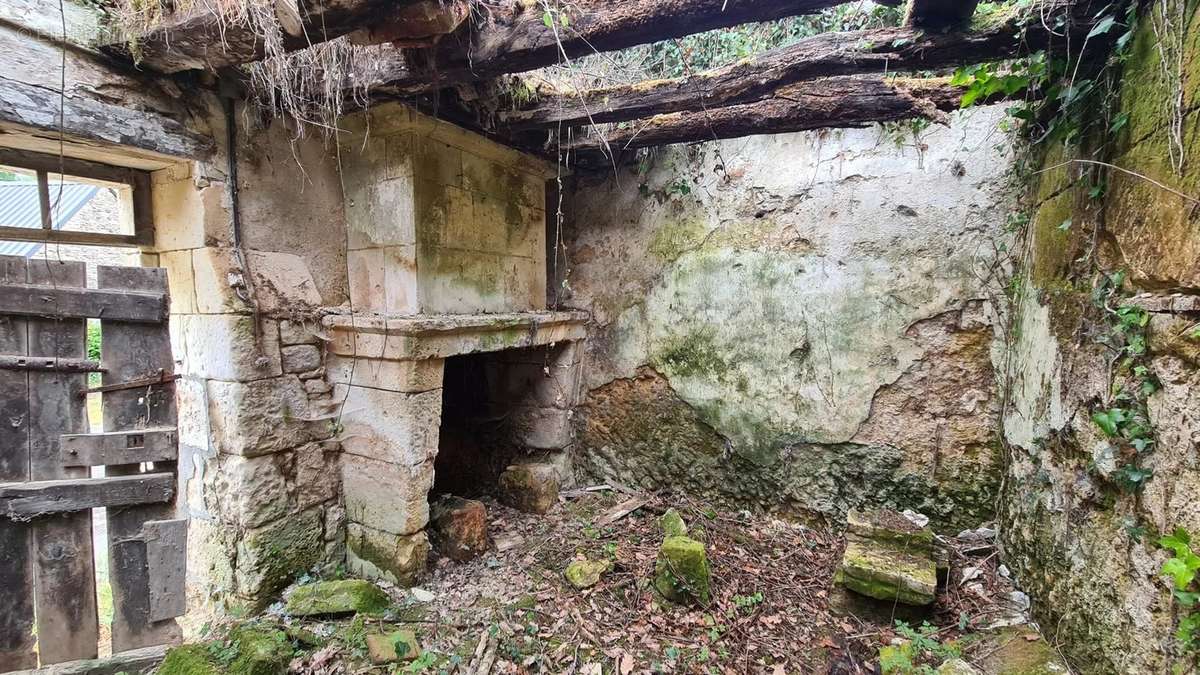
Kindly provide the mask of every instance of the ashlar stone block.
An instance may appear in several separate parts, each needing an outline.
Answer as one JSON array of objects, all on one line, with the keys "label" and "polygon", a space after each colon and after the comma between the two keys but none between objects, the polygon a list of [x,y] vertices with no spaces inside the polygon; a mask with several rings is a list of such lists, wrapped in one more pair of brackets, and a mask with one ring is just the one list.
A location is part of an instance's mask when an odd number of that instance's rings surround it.
[{"label": "ashlar stone block", "polygon": [[241,314],[196,314],[175,316],[170,325],[173,355],[179,365],[178,372],[199,377],[230,381],[247,381],[279,376],[281,372],[280,350],[276,320],[261,319],[259,336],[256,336],[254,316]]},{"label": "ashlar stone block", "polygon": [[415,466],[405,466],[344,453],[341,459],[344,500],[349,522],[396,535],[408,535],[422,530],[428,522],[429,514],[428,494],[433,485],[433,462]]},{"label": "ashlar stone block", "polygon": [[254,456],[272,453],[302,445],[311,439],[306,420],[309,405],[307,394],[299,378],[293,375],[286,375],[281,377],[242,383],[211,380],[207,382],[207,395],[212,436],[220,452],[245,456]]},{"label": "ashlar stone block", "polygon": [[334,400],[345,401],[340,421],[342,428],[341,439],[345,453],[405,466],[417,466],[431,461],[437,452],[441,410],[441,390],[411,394],[354,386],[336,385],[334,395]]},{"label": "ashlar stone block", "polygon": [[330,354],[326,360],[326,366],[330,381],[336,384],[352,384],[364,387],[400,392],[417,393],[441,389],[443,380],[444,359],[429,359],[401,361],[349,357]]},{"label": "ashlar stone block", "polygon": [[347,566],[352,574],[370,579],[382,579],[401,586],[410,586],[415,584],[425,571],[430,547],[426,533],[422,531],[409,535],[397,535],[350,522],[347,531]]}]

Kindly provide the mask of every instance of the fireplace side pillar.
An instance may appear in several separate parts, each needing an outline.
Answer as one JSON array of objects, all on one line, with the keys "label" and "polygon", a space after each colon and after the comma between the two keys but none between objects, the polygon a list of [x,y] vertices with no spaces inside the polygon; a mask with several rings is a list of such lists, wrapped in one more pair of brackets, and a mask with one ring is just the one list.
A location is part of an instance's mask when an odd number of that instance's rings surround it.
[{"label": "fireplace side pillar", "polygon": [[425,569],[430,544],[424,530],[429,520],[428,495],[434,481],[434,459],[437,453],[442,399],[443,359],[392,360],[362,356],[330,355],[329,364],[335,402],[342,403],[340,416],[332,421],[343,448],[342,477],[347,520],[347,567],[352,574],[404,585],[413,585]]}]

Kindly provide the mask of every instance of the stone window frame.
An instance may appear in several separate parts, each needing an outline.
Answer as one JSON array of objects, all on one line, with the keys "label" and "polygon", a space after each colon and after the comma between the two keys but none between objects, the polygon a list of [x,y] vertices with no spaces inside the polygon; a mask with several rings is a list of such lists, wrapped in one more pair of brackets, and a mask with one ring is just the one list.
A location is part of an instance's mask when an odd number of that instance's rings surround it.
[{"label": "stone window frame", "polygon": [[[41,220],[41,229],[5,226],[0,226],[0,240],[101,246],[136,247],[153,246],[154,240],[151,195],[151,175],[149,171],[74,158],[9,148],[0,148],[0,166],[31,170],[36,173],[39,189]],[[59,174],[71,177],[123,185],[129,188],[131,197],[133,234],[120,234],[52,229],[52,222],[49,174]]]}]

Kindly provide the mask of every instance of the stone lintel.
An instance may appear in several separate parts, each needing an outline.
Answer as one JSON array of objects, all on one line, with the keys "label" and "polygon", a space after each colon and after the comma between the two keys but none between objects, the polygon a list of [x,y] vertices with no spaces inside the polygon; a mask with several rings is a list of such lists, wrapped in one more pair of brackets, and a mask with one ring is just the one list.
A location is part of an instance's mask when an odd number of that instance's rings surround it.
[{"label": "stone lintel", "polygon": [[323,322],[333,336],[328,348],[332,354],[362,359],[403,361],[407,360],[440,359],[465,354],[516,349],[585,339],[588,314],[577,311],[542,311],[497,314],[385,316],[381,315],[335,315],[326,317]]}]

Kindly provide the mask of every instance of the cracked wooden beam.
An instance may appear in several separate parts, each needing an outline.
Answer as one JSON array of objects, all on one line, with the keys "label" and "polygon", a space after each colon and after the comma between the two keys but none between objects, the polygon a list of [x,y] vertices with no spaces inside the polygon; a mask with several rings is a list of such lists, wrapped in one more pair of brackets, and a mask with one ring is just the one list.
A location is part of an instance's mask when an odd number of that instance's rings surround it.
[{"label": "cracked wooden beam", "polygon": [[60,92],[0,76],[0,131],[19,132],[56,140],[61,133],[66,140],[108,147],[132,147],[163,157],[198,159],[208,156],[214,147],[212,139],[191,131],[178,121],[155,112],[134,110],[128,107],[74,95],[60,96]]},{"label": "cracked wooden beam", "polygon": [[969,22],[979,4],[979,0],[911,0],[908,9],[905,22],[906,26],[927,30],[945,30],[960,27]]},{"label": "cracked wooden beam", "polygon": [[361,44],[396,41],[411,45],[429,44],[432,39],[456,29],[466,18],[467,0],[327,0],[315,2],[300,0],[274,0],[273,6],[262,8],[263,14],[252,20],[228,16],[206,9],[173,15],[146,33],[105,47],[106,52],[133,58],[142,66],[164,73],[201,69],[212,70],[261,60],[266,55],[264,37],[254,23],[277,22],[282,35],[282,46],[285,51],[295,51],[346,35],[352,35],[352,41]]},{"label": "cracked wooden beam", "polygon": [[387,94],[409,94],[509,73],[523,72],[557,64],[564,56],[574,58],[595,52],[611,51],[737,25],[816,13],[849,0],[578,0],[548,14],[539,4],[525,1],[511,2],[506,11],[493,15],[487,23],[448,36],[431,49],[407,51],[383,65],[373,64],[369,87]]},{"label": "cracked wooden beam", "polygon": [[794,84],[776,91],[771,97],[751,103],[693,112],[680,112],[661,115],[606,132],[605,137],[591,135],[572,142],[568,147],[580,154],[593,156],[610,151],[615,154],[638,148],[829,128],[848,128],[917,118],[938,119],[944,112],[959,108],[963,90],[949,84],[949,78],[890,79],[877,76],[840,76]]},{"label": "cracked wooden beam", "polygon": [[541,97],[520,109],[499,112],[501,123],[511,130],[568,125],[621,122],[664,113],[701,110],[768,99],[778,89],[800,81],[833,76],[939,69],[1008,58],[1069,44],[1067,35],[1057,35],[1049,29],[1060,15],[1069,19],[1071,37],[1086,35],[1094,21],[1093,3],[1055,0],[1037,14],[1015,10],[975,30],[937,33],[906,27],[820,34],[762,54],[755,58],[683,78],[652,80],[635,84]]}]

